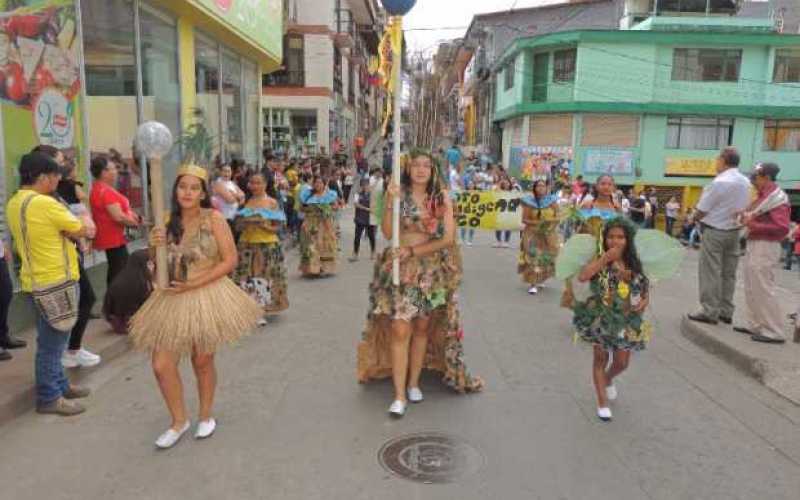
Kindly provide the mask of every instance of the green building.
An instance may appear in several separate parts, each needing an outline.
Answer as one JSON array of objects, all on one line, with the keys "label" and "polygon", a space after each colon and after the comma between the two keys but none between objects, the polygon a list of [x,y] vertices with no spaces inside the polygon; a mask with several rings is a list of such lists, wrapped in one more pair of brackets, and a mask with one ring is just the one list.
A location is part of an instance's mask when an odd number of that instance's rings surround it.
[{"label": "green building", "polygon": [[730,145],[740,149],[744,171],[757,162],[771,161],[781,165],[781,185],[790,191],[800,189],[800,36],[776,33],[773,20],[735,17],[681,17],[653,16],[627,30],[581,30],[518,38],[497,62],[495,120],[502,128],[503,163],[524,179],[537,169],[559,163],[590,180],[603,173],[612,173],[620,185],[661,186],[661,191],[682,195],[685,207],[694,203],[702,186],[714,175],[714,159],[721,148]]}]

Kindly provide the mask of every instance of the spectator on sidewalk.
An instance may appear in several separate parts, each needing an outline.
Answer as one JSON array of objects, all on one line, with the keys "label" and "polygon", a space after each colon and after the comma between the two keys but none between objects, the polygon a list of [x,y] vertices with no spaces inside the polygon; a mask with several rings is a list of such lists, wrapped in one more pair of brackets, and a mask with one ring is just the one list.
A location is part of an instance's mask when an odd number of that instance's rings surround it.
[{"label": "spectator on sidewalk", "polygon": [[741,220],[748,230],[747,240],[747,251],[744,264],[744,273],[748,326],[744,327],[734,327],[736,331],[751,335],[751,339],[758,342],[780,344],[785,343],[784,328],[784,315],[777,294],[777,286],[774,268],[781,255],[781,242],[789,234],[791,210],[787,194],[776,184],[779,168],[775,163],[765,163],[757,166],[750,178],[758,193],[758,197],[743,215]]},{"label": "spectator on sidewalk", "polygon": [[650,207],[650,216],[648,222],[648,228],[653,229],[656,227],[656,220],[658,213],[660,207],[656,189],[654,187],[650,187],[648,191],[647,197],[647,201]]},{"label": "spectator on sidewalk", "polygon": [[[77,251],[74,245],[66,244],[65,236],[75,239],[87,236],[87,230],[75,216],[53,196],[61,177],[61,169],[53,159],[43,153],[33,153],[23,156],[19,170],[21,187],[8,202],[7,210],[8,224],[14,238],[16,249],[21,257],[20,281],[22,292],[31,293],[35,283],[38,288],[44,288],[78,278],[79,272]],[[88,396],[88,389],[71,385],[64,372],[62,357],[67,346],[68,335],[52,326],[38,308],[34,307],[37,335],[37,351],[35,361],[37,412],[67,416],[82,413],[86,409],[72,400]]]},{"label": "spectator on sidewalk", "polygon": [[796,253],[795,250],[797,239],[800,234],[798,231],[799,225],[793,222],[790,225],[790,229],[782,244],[784,252],[784,270],[791,270]]},{"label": "spectator on sidewalk", "polygon": [[739,238],[741,227],[738,217],[750,204],[750,180],[739,172],[740,155],[734,147],[727,147],[721,151],[717,159],[717,175],[711,183],[706,186],[696,208],[695,220],[701,223],[701,243],[698,278],[701,310],[687,316],[690,320],[710,324],[716,324],[720,321],[731,325],[735,307],[733,300],[736,283],[736,274],[740,253]]},{"label": "spectator on sidewalk", "polygon": [[125,267],[128,256],[127,241],[125,235],[125,227],[138,227],[141,221],[139,217],[131,208],[129,200],[114,188],[117,177],[117,165],[106,156],[97,156],[91,160],[90,169],[94,180],[91,191],[90,198],[91,211],[96,227],[96,233],[93,245],[95,249],[105,251],[108,267],[106,283],[110,285],[116,275]]},{"label": "spectator on sidewalk", "polygon": [[[101,361],[101,357],[83,348],[83,337],[91,317],[92,309],[96,300],[96,296],[93,287],[84,267],[84,254],[90,252],[90,247],[86,239],[72,242],[76,247],[78,256],[79,276],[79,291],[78,320],[70,332],[68,347],[62,358],[62,363],[65,368],[90,367],[98,365]],[[67,165],[63,152],[52,146],[40,145],[31,152],[39,152],[50,156],[62,169],[63,176],[57,187],[55,195],[82,223],[86,227],[90,238],[96,235],[96,228],[84,203],[88,200],[82,189],[82,183],[76,180],[76,170],[74,165]]]},{"label": "spectator on sidewalk", "polygon": [[677,201],[677,197],[672,196],[669,200],[665,206],[666,232],[668,236],[674,236],[674,225],[677,220],[681,207],[680,203]]},{"label": "spectator on sidewalk", "polygon": [[4,240],[0,242],[0,361],[6,361],[12,359],[12,355],[7,351],[10,349],[23,348],[27,346],[27,342],[16,339],[11,336],[8,324],[8,314],[13,294],[12,282],[8,268],[8,264],[10,263],[11,253]]}]

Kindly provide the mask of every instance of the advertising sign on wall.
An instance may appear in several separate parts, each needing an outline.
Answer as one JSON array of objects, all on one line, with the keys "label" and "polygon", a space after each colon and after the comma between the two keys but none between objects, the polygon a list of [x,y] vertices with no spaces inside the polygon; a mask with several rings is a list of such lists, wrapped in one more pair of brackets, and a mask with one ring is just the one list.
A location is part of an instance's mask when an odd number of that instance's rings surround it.
[{"label": "advertising sign on wall", "polygon": [[283,18],[282,4],[281,0],[191,0],[210,12],[240,33],[244,37],[249,39],[256,44],[276,55],[282,54],[282,45],[283,30],[282,26]]},{"label": "advertising sign on wall", "polygon": [[79,52],[81,43],[78,38],[74,2],[70,0],[8,0],[0,3],[0,95],[0,111],[2,115],[2,135],[7,189],[12,190],[18,185],[17,168],[20,158],[38,144],[51,145],[61,150],[80,167],[84,153],[81,122]]},{"label": "advertising sign on wall", "polygon": [[699,177],[712,177],[716,176],[716,159],[712,158],[676,158],[668,157],[665,161],[665,176],[672,176]]},{"label": "advertising sign on wall", "polygon": [[573,149],[569,147],[527,146],[512,148],[509,173],[526,183],[539,179],[546,179],[551,182],[554,176],[562,169],[568,169],[571,173],[573,166]]},{"label": "advertising sign on wall", "polygon": [[608,174],[614,176],[634,176],[635,158],[634,151],[617,149],[588,149],[586,152],[583,173],[593,175],[599,175]]}]

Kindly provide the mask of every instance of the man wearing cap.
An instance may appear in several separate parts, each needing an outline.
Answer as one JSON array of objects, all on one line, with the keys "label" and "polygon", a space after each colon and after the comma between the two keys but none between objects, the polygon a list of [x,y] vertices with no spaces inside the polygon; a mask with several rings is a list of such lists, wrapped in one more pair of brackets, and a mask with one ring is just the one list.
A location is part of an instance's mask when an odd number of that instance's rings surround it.
[{"label": "man wearing cap", "polygon": [[701,246],[698,273],[701,310],[688,316],[689,320],[716,325],[720,321],[731,325],[734,311],[733,299],[736,285],[736,275],[740,253],[739,238],[742,223],[737,218],[750,205],[750,180],[739,171],[740,155],[734,147],[727,147],[721,151],[717,159],[717,175],[711,183],[706,186],[698,203],[695,219],[700,221],[702,232]]},{"label": "man wearing cap", "polygon": [[741,220],[748,230],[747,254],[745,258],[744,273],[748,327],[734,327],[736,331],[750,335],[753,341],[768,343],[781,344],[785,342],[783,320],[784,316],[777,297],[774,268],[780,257],[781,251],[781,243],[790,231],[790,206],[788,197],[775,182],[780,170],[775,163],[758,164],[751,176],[751,180],[758,193],[758,197],[742,215]]}]

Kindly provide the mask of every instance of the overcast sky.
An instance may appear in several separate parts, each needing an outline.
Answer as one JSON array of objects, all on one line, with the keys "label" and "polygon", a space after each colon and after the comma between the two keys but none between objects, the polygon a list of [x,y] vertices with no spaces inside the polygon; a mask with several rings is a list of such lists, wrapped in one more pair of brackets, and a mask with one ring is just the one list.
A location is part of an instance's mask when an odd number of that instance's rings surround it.
[{"label": "overcast sky", "polygon": [[[560,2],[559,0],[417,0],[416,6],[404,19],[404,28],[413,30],[405,32],[411,53],[421,50],[429,52],[435,49],[439,41],[462,37],[475,14],[506,10],[512,7],[521,8]],[[432,30],[419,31],[414,28],[436,28]],[[460,28],[458,29],[441,29],[439,28]]]}]

